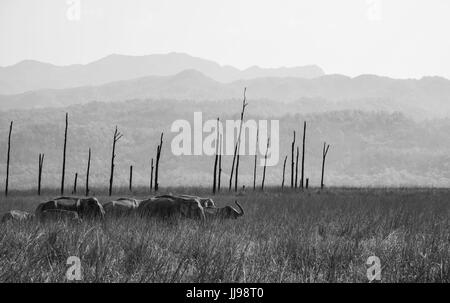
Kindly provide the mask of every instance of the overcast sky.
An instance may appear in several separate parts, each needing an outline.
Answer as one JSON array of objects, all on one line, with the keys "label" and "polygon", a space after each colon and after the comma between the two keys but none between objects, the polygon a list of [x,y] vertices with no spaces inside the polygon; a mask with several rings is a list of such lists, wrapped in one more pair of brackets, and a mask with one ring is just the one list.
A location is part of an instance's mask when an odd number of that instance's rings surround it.
[{"label": "overcast sky", "polygon": [[272,67],[316,64],[322,67],[326,73],[338,73],[354,76],[368,73],[401,78],[416,78],[428,75],[438,75],[450,78],[450,0],[316,0],[302,1],[222,0],[158,0],[41,0],[37,1],[21,0],[0,0],[0,66],[12,65],[27,58],[62,65],[77,63],[88,63],[110,54],[146,55],[156,53],[181,52],[241,68],[257,65],[264,67]]}]

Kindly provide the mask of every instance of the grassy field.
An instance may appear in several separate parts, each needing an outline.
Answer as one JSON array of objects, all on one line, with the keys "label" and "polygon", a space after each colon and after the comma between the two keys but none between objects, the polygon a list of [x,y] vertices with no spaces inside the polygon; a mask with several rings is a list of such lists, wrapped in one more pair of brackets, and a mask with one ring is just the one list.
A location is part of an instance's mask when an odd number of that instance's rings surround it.
[{"label": "grassy field", "polygon": [[[223,222],[210,222],[204,225],[190,220],[171,223],[132,217],[80,224],[24,222],[10,222],[0,226],[0,282],[65,282],[66,261],[69,256],[78,256],[81,260],[83,281],[90,282],[368,282],[366,259],[374,255],[381,259],[381,282],[450,282],[450,189],[353,189],[331,188],[322,191],[315,189],[303,192],[269,190],[265,193],[248,191],[245,195],[237,197],[227,192],[213,198],[219,206],[228,205],[238,198],[245,210],[245,217]],[[47,191],[40,197],[30,192],[12,192],[8,198],[0,197],[0,211],[19,209],[33,211],[38,203],[54,196],[57,191]],[[172,188],[161,192],[208,194],[204,189]],[[102,203],[110,200],[102,191],[97,191],[97,197]],[[146,195],[138,191],[133,195],[142,199]],[[131,196],[124,190],[120,196]]]}]

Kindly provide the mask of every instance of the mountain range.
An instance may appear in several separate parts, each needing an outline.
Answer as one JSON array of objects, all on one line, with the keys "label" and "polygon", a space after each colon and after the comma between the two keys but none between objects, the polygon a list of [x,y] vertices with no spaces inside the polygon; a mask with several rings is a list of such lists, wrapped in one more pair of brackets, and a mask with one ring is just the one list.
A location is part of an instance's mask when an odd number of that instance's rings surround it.
[{"label": "mountain range", "polygon": [[173,75],[188,69],[196,70],[219,82],[229,82],[244,79],[249,79],[263,77],[290,77],[313,78],[325,74],[320,67],[313,65],[297,67],[265,68],[254,66],[244,70],[240,70],[231,66],[222,66],[215,62],[180,53],[170,53],[166,54],[157,54],[142,56],[130,56],[114,54],[85,65],[78,64],[65,66],[58,66],[31,60],[22,61],[14,65],[0,68],[0,94],[16,94],[34,90],[47,89],[60,89],[84,86],[95,86],[112,82],[126,80],[148,76],[166,76]]},{"label": "mountain range", "polygon": [[113,102],[137,99],[152,99],[157,100],[164,99],[210,101],[237,99],[242,98],[243,88],[247,86],[247,97],[254,100],[270,100],[280,102],[298,102],[308,98],[310,108],[317,107],[318,111],[336,110],[343,109],[399,111],[415,118],[444,117],[450,115],[450,81],[444,78],[436,77],[425,77],[421,79],[409,79],[401,80],[371,75],[364,75],[353,78],[340,75],[326,75],[310,79],[295,77],[281,77],[259,78],[223,83],[215,80],[196,70],[186,70],[171,76],[148,76],[130,80],[118,81],[96,86],[86,86],[63,89],[46,89],[31,91],[14,95],[0,95],[1,110],[64,106],[88,103],[93,101],[108,102]]},{"label": "mountain range", "polygon": [[140,99],[161,100],[165,99],[178,100],[213,101],[242,99],[243,87],[247,87],[247,97],[251,100],[267,100],[286,103],[294,102],[303,108],[299,112],[321,112],[337,110],[352,110],[402,112],[415,119],[446,117],[450,115],[450,80],[440,77],[424,77],[420,79],[395,79],[373,75],[361,75],[353,78],[337,74],[326,75],[319,67],[313,65],[301,67],[266,69],[255,67],[244,70],[239,70],[230,66],[222,66],[214,62],[178,53],[171,53],[162,55],[134,56],[112,55],[86,65],[57,66],[33,61],[24,61],[13,66],[0,68],[0,110],[39,108],[67,106],[88,103],[93,101],[112,102]]}]

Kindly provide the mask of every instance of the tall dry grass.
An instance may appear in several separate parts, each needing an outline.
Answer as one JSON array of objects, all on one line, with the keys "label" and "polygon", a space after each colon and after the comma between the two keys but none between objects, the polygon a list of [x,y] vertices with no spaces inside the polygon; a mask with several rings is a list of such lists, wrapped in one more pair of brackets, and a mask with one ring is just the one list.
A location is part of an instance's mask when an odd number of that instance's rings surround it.
[{"label": "tall dry grass", "polygon": [[[83,281],[90,282],[367,282],[367,257],[374,255],[380,257],[382,268],[382,282],[450,282],[450,216],[449,191],[441,189],[337,189],[313,190],[302,192],[280,192],[271,188],[266,193],[250,191],[239,197],[227,193],[218,195],[213,199],[221,206],[232,203],[237,198],[246,210],[245,216],[237,220],[200,224],[194,221],[165,222],[131,217],[112,219],[101,222],[66,223],[10,222],[0,226],[0,282],[65,282],[66,261],[69,256],[78,256],[81,260]],[[1,197],[0,206],[1,211],[12,209],[33,210],[38,202],[50,198],[51,192],[47,191],[46,196],[38,198],[30,192],[16,192],[7,198]],[[167,189],[166,191],[207,194],[203,189]],[[97,196],[103,203],[110,199],[105,196]],[[135,194],[141,198],[145,194],[143,189]]]}]

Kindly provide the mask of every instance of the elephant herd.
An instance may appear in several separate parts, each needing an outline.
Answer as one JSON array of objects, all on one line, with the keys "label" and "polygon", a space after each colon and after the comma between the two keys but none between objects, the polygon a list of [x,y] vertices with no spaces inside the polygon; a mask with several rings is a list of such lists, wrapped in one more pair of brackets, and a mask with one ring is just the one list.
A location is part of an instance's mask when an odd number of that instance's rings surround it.
[{"label": "elephant herd", "polygon": [[146,218],[154,217],[162,219],[177,218],[186,218],[204,221],[211,219],[235,219],[244,215],[244,211],[240,204],[235,200],[238,210],[231,206],[217,207],[212,199],[189,195],[181,195],[167,194],[157,196],[142,200],[138,200],[133,198],[122,198],[101,204],[95,197],[82,198],[74,197],[59,197],[49,201],[40,203],[35,210],[34,214],[19,210],[11,210],[1,215],[0,219],[1,223],[12,220],[15,221],[22,221],[36,219],[43,221],[48,220],[66,220],[79,222],[84,220],[99,219],[103,219],[107,217],[115,217],[128,216],[134,214]]}]

